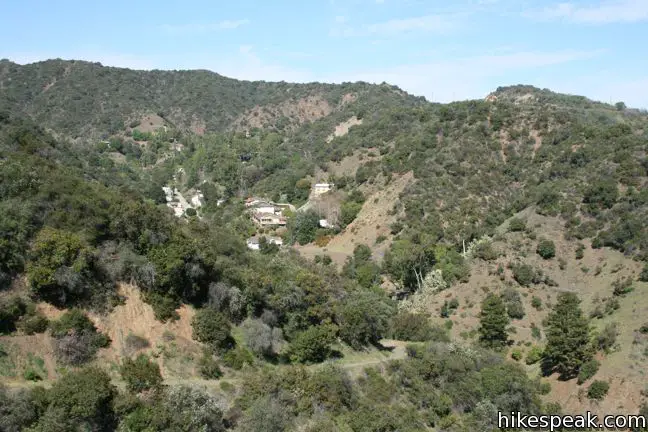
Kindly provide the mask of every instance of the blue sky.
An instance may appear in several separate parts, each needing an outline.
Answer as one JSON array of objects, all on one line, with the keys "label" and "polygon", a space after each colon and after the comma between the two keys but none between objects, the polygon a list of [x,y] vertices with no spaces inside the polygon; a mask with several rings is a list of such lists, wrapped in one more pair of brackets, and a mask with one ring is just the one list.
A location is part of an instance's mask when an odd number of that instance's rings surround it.
[{"label": "blue sky", "polygon": [[273,1],[163,0],[151,1],[3,0],[0,18],[0,56],[23,64],[50,58],[85,59],[109,65],[143,69],[208,69],[234,78],[273,81],[352,81],[387,82],[434,101],[481,98],[500,85],[529,84],[606,101],[624,100],[629,106],[648,108],[648,0],[599,0],[563,2],[533,0],[277,0]]}]

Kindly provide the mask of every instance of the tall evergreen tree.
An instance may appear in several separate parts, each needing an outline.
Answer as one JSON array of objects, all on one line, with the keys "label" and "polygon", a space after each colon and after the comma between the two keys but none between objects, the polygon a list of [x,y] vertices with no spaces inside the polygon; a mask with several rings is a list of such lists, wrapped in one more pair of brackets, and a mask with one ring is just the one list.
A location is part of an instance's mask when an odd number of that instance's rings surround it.
[{"label": "tall evergreen tree", "polygon": [[500,296],[490,293],[483,302],[480,317],[479,339],[482,344],[490,348],[499,349],[507,345],[508,341],[507,327],[509,323],[509,318],[506,311],[506,308]]},{"label": "tall evergreen tree", "polygon": [[569,379],[577,375],[582,365],[592,358],[593,350],[590,341],[590,326],[589,319],[583,315],[580,305],[581,301],[576,294],[567,292],[558,294],[557,303],[547,318],[545,324],[545,331],[547,339],[547,343],[544,354],[543,367],[545,373],[558,372],[563,379]]}]

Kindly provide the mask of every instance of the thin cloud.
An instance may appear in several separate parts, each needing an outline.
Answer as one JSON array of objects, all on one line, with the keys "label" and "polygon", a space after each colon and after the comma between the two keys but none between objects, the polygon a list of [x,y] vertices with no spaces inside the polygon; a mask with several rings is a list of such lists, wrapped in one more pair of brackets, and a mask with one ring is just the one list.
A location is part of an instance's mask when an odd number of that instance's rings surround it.
[{"label": "thin cloud", "polygon": [[456,24],[453,19],[447,16],[439,15],[428,15],[424,16],[402,19],[395,19],[380,23],[374,24],[367,26],[367,31],[372,34],[382,34],[389,35],[413,31],[421,31],[443,33],[447,32],[455,28]]},{"label": "thin cloud", "polygon": [[342,19],[336,18],[335,25],[329,32],[330,36],[337,37],[380,36],[393,36],[413,32],[430,32],[442,34],[448,33],[458,27],[458,21],[454,15],[427,15],[423,16],[400,19],[393,19],[383,22],[370,24],[358,27],[354,27],[349,24],[347,19]]},{"label": "thin cloud", "polygon": [[523,15],[529,18],[540,20],[565,20],[577,23],[594,24],[623,23],[630,23],[648,20],[648,1],[644,0],[618,0],[616,1],[606,1],[593,6],[578,6],[573,3],[560,3],[546,8],[527,11]]},{"label": "thin cloud", "polygon": [[251,22],[247,19],[241,19],[239,20],[228,20],[212,23],[192,23],[177,25],[163,25],[162,29],[166,32],[174,34],[188,34],[207,33],[219,31],[236,29]]}]

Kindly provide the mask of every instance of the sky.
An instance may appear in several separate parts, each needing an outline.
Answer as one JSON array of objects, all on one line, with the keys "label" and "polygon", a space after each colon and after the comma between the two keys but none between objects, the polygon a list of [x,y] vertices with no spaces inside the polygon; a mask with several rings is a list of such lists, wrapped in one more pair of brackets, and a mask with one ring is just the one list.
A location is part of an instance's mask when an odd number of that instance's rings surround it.
[{"label": "sky", "polygon": [[229,77],[250,80],[301,82],[321,81],[338,83],[348,81],[386,82],[435,102],[482,98],[499,86],[527,84],[608,102],[624,101],[629,107],[648,108],[648,0],[599,0],[560,2],[549,0],[253,0],[222,1],[218,0],[117,0],[105,1],[56,0],[0,0],[0,56],[22,64],[53,58],[90,60],[106,65],[142,69],[207,69]]}]

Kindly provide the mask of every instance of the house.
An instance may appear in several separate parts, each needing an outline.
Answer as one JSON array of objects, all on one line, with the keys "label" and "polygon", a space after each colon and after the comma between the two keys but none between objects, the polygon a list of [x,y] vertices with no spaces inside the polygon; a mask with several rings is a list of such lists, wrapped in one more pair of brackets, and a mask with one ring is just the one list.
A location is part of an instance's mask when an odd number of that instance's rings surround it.
[{"label": "house", "polygon": [[335,185],[328,183],[317,183],[313,185],[313,187],[312,191],[314,195],[320,195],[330,191],[333,187]]},{"label": "house", "polygon": [[273,213],[267,213],[255,212],[252,216],[253,221],[260,226],[286,226],[286,218],[280,215]]},{"label": "house", "polygon": [[280,214],[281,210],[276,208],[272,203],[267,202],[263,201],[260,201],[255,204],[252,207],[251,211],[254,213],[265,213]]},{"label": "house", "polygon": [[202,192],[198,191],[197,190],[197,194],[192,197],[191,200],[191,204],[195,207],[201,207],[203,204],[204,196]]},{"label": "house", "polygon": [[173,200],[174,194],[173,190],[170,187],[164,186],[162,188],[165,194],[165,197],[167,202],[171,202]]},{"label": "house", "polygon": [[322,228],[327,228],[331,227],[327,219],[320,219],[319,222],[319,226]]},{"label": "house", "polygon": [[[247,240],[247,247],[252,250],[259,250],[260,248],[260,237],[256,236],[252,237]],[[266,236],[266,239],[269,244],[274,244],[278,246],[282,246],[283,245],[283,241],[280,237],[276,237]]]},{"label": "house", "polygon": [[245,202],[245,206],[249,208],[257,204],[258,203],[264,201],[260,198],[254,197],[248,197]]},{"label": "house", "polygon": [[259,239],[258,237],[252,237],[248,239],[246,243],[248,248],[252,250],[260,250]]}]

